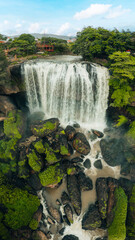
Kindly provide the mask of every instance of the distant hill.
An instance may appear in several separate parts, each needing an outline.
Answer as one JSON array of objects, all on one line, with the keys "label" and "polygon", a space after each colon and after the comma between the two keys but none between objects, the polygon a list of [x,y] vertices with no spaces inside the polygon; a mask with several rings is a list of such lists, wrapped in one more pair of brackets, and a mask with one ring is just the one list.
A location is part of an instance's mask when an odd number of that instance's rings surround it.
[{"label": "distant hill", "polygon": [[[76,37],[74,36],[65,36],[61,35],[49,34],[43,34],[35,33],[31,33],[31,35],[35,37],[36,38],[42,39],[40,38],[45,37],[52,37],[65,40],[71,40]],[[20,35],[8,36],[12,38],[16,38],[20,36],[21,34]]]}]

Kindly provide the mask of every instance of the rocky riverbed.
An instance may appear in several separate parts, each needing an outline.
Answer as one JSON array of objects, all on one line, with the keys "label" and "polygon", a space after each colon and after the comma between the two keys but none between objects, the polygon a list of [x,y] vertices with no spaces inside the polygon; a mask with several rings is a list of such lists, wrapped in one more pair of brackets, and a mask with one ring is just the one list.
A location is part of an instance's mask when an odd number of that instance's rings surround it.
[{"label": "rocky riverbed", "polygon": [[[3,180],[0,183],[1,188],[0,201],[1,225],[7,232],[11,239],[38,239],[42,240],[51,239],[73,240],[118,239],[124,239],[134,234],[134,227],[131,226],[135,223],[134,213],[135,175],[134,176],[135,168],[134,163],[129,161],[134,153],[134,148],[129,147],[121,133],[114,129],[105,129],[103,133],[94,129],[83,130],[79,124],[75,123],[62,127],[58,118],[44,119],[43,113],[36,113],[28,117],[19,110],[14,109],[7,114],[6,119],[3,119],[1,126],[0,149],[0,161],[1,179],[6,179],[6,190],[4,190]],[[20,195],[27,194],[27,202],[30,203],[30,198],[35,197],[35,204],[31,211],[27,209],[28,214],[27,222],[22,222],[23,215],[21,208],[24,207],[25,200],[19,204]],[[20,205],[20,211],[16,205],[14,207],[12,199],[16,197],[14,191],[20,192],[15,202]],[[10,209],[14,209],[18,216],[16,220]],[[10,205],[6,203],[8,198]],[[11,218],[7,217],[8,212]],[[5,193],[7,198],[3,198]]]}]

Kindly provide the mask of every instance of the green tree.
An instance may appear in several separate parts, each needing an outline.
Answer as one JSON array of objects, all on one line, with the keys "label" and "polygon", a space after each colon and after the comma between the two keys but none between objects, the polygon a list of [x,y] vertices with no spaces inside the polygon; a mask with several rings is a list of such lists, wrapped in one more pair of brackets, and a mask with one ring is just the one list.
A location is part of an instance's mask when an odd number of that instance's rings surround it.
[{"label": "green tree", "polygon": [[135,83],[135,73],[134,69],[135,67],[135,58],[128,53],[127,52],[123,52],[123,53],[119,51],[120,52],[116,52],[109,56],[109,57],[111,61],[110,69],[112,72],[112,76],[111,76],[109,81],[110,83],[110,85],[113,89],[113,93],[111,97],[113,100],[112,106],[121,108],[122,107],[126,106],[126,107],[132,103],[135,97],[135,91],[134,87]]}]

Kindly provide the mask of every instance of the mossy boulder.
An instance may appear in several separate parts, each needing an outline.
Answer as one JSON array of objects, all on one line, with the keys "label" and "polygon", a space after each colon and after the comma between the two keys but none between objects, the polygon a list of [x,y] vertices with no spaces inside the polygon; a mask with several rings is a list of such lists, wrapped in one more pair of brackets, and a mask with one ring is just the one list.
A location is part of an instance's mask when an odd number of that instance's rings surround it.
[{"label": "mossy boulder", "polygon": [[50,166],[46,169],[43,172],[39,173],[39,177],[42,185],[45,186],[58,184],[63,178],[64,176],[64,174],[61,168],[60,169],[60,164],[58,163],[55,164]]},{"label": "mossy boulder", "polygon": [[0,140],[0,159],[9,160],[15,160],[16,156],[17,146],[17,139],[13,139],[15,138],[8,140],[2,139],[4,140]]},{"label": "mossy boulder", "polygon": [[42,139],[40,139],[35,142],[33,142],[33,145],[36,150],[39,154],[41,154],[45,153],[45,149]]},{"label": "mossy boulder", "polygon": [[56,118],[52,118],[44,121],[39,121],[36,123],[31,125],[31,130],[34,135],[42,138],[46,136],[47,135],[51,134],[52,132],[56,131],[59,125],[60,124],[58,119]]},{"label": "mossy boulder", "polygon": [[126,237],[126,225],[125,225],[127,213],[127,197],[124,191],[121,187],[117,188],[116,187],[114,195],[115,197],[115,205],[113,209],[114,215],[114,217],[112,223],[108,229],[108,239],[111,240],[124,240]]},{"label": "mossy boulder", "polygon": [[79,132],[75,134],[73,141],[73,146],[76,151],[82,154],[87,155],[90,151],[90,147],[89,143],[86,138],[84,134],[83,133],[79,133]]},{"label": "mossy boulder", "polygon": [[82,220],[82,229],[89,230],[95,230],[95,229],[100,227],[101,225],[101,220],[100,215],[98,211],[98,208],[93,204],[91,204],[88,209],[88,210],[84,216]]},{"label": "mossy boulder", "polygon": [[19,110],[17,111],[12,111],[8,113],[8,118],[4,120],[4,131],[5,135],[9,138],[21,139],[23,134],[24,134],[25,126],[25,119],[22,112]]},{"label": "mossy boulder", "polygon": [[34,148],[28,155],[27,153],[28,162],[31,168],[36,172],[40,172],[40,171],[42,167],[42,161],[40,156],[38,156],[34,150]]},{"label": "mossy boulder", "polygon": [[61,160],[59,159],[61,158],[56,157],[56,153],[54,153],[58,151],[53,150],[51,146],[48,146],[50,145],[46,142],[44,145],[45,152],[46,156],[45,158],[46,160],[48,165],[54,164],[55,163]]},{"label": "mossy boulder", "polygon": [[86,173],[81,172],[77,175],[78,183],[79,181],[80,190],[83,191],[88,191],[93,189],[93,185],[92,181],[89,177],[84,174]]},{"label": "mossy boulder", "polygon": [[6,209],[6,212],[4,216],[4,223],[9,227],[15,230],[22,227],[23,226],[27,226],[30,222],[35,211],[37,211],[38,208],[40,204],[38,197],[28,193],[27,191],[22,190],[18,188],[14,188],[10,185],[1,185],[0,188],[0,204],[3,204]]}]

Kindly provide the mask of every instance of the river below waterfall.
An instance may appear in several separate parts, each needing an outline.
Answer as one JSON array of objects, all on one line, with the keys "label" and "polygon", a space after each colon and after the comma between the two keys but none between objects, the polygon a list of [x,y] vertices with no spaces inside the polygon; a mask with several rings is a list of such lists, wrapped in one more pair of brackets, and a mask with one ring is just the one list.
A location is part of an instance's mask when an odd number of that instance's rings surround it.
[{"label": "river below waterfall", "polygon": [[[26,62],[22,66],[22,74],[24,78],[27,92],[28,106],[31,114],[38,111],[44,112],[46,119],[52,117],[59,117],[62,126],[66,126],[69,122],[71,125],[75,122],[80,123],[80,128],[77,128],[77,131],[85,133],[91,147],[90,153],[83,158],[83,162],[79,164],[83,169],[84,173],[92,180],[93,185],[93,189],[89,191],[85,191],[81,192],[82,208],[81,214],[78,218],[74,213],[74,221],[70,226],[62,224],[62,227],[65,227],[64,236],[68,234],[72,234],[76,236],[81,240],[94,240],[98,237],[102,237],[106,235],[106,230],[102,229],[96,229],[95,231],[91,231],[82,229],[81,224],[82,218],[89,205],[96,202],[97,200],[95,185],[96,179],[100,177],[108,178],[108,176],[119,180],[120,174],[120,166],[112,167],[105,162],[102,156],[100,148],[100,139],[92,140],[89,136],[91,129],[97,129],[101,131],[106,127],[106,112],[108,100],[109,87],[108,84],[109,73],[106,68],[96,64],[81,61],[81,57],[69,56],[55,56],[57,57],[48,58],[44,60],[38,60]],[[37,193],[43,206],[43,211],[46,217],[49,213],[47,211],[46,204],[58,208],[56,201],[57,200],[61,201],[61,195],[63,191],[67,191],[67,184],[65,179],[58,189],[45,188]],[[58,224],[56,224],[56,228],[51,236],[51,239],[58,240],[62,239],[58,233]],[[89,159],[91,163],[91,167],[89,168],[84,167],[84,163],[86,159]],[[48,231],[51,227],[47,222],[47,218],[42,219],[42,224],[48,227]],[[97,160],[100,160],[102,168],[98,169],[94,165]],[[63,213],[63,207],[60,207],[61,213]]]}]

